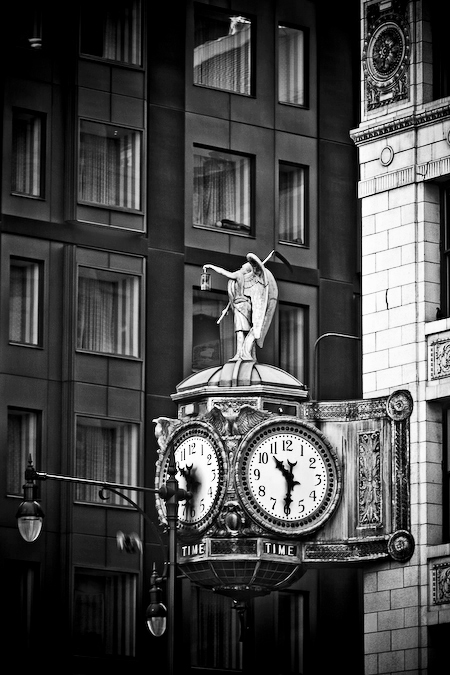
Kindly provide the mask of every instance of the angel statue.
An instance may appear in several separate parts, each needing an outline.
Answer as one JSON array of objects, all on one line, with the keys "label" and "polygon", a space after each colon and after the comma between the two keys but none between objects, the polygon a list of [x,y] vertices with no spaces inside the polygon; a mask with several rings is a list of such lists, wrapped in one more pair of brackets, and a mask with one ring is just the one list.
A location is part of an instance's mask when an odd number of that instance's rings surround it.
[{"label": "angel statue", "polygon": [[262,262],[254,253],[247,253],[246,261],[238,270],[231,272],[212,264],[206,264],[202,267],[204,272],[209,269],[229,278],[228,287],[229,302],[216,323],[220,323],[229,310],[233,310],[234,318],[234,328],[236,335],[236,355],[229,361],[256,361],[256,351],[255,344],[262,347],[275,310],[278,296],[277,285],[272,273],[266,268],[265,264],[272,254]]}]

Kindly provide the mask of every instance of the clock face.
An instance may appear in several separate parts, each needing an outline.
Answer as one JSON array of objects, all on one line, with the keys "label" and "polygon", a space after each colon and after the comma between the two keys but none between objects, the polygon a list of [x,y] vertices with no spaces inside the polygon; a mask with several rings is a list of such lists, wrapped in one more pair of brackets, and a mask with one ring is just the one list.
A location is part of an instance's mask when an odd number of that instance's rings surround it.
[{"label": "clock face", "polygon": [[[175,435],[172,446],[174,454],[176,469],[176,477],[179,487],[192,493],[192,497],[187,501],[180,501],[178,507],[178,523],[181,528],[185,527],[192,530],[203,530],[209,525],[225,488],[223,477],[224,467],[224,456],[219,439],[214,437],[209,430],[199,425],[194,427],[190,426]],[[160,481],[160,486],[165,484],[168,478],[169,454],[164,457]]]},{"label": "clock face", "polygon": [[304,423],[280,418],[279,422],[267,421],[245,439],[237,465],[236,480],[239,493],[253,517],[263,526],[278,533],[295,534],[311,531],[320,527],[331,514],[337,502],[340,490],[340,475],[336,456],[329,442],[319,431]]}]

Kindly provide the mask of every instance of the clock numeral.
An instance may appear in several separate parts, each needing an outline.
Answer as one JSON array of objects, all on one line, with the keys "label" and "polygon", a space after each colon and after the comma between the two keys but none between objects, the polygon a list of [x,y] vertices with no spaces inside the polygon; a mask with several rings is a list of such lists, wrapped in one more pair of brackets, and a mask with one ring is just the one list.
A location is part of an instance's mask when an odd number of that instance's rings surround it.
[{"label": "clock numeral", "polygon": [[309,468],[311,469],[315,469],[316,467],[316,458],[314,457],[310,457],[309,460]]},{"label": "clock numeral", "polygon": [[309,495],[310,498],[313,499],[314,503],[317,499],[316,494],[316,492],[314,489]]},{"label": "clock numeral", "polygon": [[260,485],[258,489],[258,492],[259,496],[265,496],[265,493],[266,489],[264,485]]},{"label": "clock numeral", "polygon": [[[208,492],[207,490],[208,497],[212,498],[213,496],[213,492],[212,487],[209,487]],[[203,502],[203,499],[202,500]]]},{"label": "clock numeral", "polygon": [[216,469],[212,469],[211,474],[212,472],[212,475],[211,480],[215,481],[217,477],[216,473]]},{"label": "clock numeral", "polygon": [[266,452],[259,452],[259,463],[266,464],[268,463],[268,453]]},{"label": "clock numeral", "polygon": [[202,513],[205,509],[204,499],[203,497],[200,501],[200,510]]},{"label": "clock numeral", "polygon": [[181,461],[185,461],[186,459],[186,452],[185,448],[183,448],[180,453],[180,459]]},{"label": "clock numeral", "polygon": [[291,512],[291,509],[289,505],[285,505],[284,507],[284,511],[285,515],[289,516]]},{"label": "clock numeral", "polygon": [[256,468],[255,470],[254,468],[253,474],[256,480],[259,480],[260,478],[260,470]]},{"label": "clock numeral", "polygon": [[276,498],[272,497],[270,497],[271,501],[273,502],[272,506],[272,510],[275,510],[276,500],[277,502]]},{"label": "clock numeral", "polygon": [[293,451],[292,443],[292,439],[284,439],[282,443],[283,449],[283,451],[289,451],[289,452]]},{"label": "clock numeral", "polygon": [[304,501],[302,498],[298,503],[299,512],[300,514],[305,510]]},{"label": "clock numeral", "polygon": [[273,454],[277,454],[277,442],[275,441],[270,443],[270,453]]},{"label": "clock numeral", "polygon": [[318,486],[322,483],[322,476],[320,474],[316,474],[316,479],[317,481],[315,485]]},{"label": "clock numeral", "polygon": [[188,454],[191,455],[196,453],[196,447],[195,443],[190,443],[188,447]]},{"label": "clock numeral", "polygon": [[207,458],[207,465],[210,466],[212,462],[212,457],[211,453],[208,453]]}]

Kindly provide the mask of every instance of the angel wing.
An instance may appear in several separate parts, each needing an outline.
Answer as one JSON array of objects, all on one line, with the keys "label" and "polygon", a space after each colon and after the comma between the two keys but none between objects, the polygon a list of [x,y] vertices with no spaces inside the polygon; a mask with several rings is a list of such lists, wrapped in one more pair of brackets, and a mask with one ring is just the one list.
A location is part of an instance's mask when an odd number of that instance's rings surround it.
[{"label": "angel wing", "polygon": [[258,282],[245,289],[247,294],[251,295],[252,305],[252,325],[257,345],[262,347],[276,308],[278,296],[278,288],[273,274],[268,270],[260,259],[254,253],[248,253],[247,258],[255,271]]}]

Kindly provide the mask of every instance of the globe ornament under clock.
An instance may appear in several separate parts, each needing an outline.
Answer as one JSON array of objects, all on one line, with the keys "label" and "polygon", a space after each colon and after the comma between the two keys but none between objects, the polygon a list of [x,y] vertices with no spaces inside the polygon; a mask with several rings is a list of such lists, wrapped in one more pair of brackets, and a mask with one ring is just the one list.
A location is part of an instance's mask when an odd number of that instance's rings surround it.
[{"label": "globe ornament under clock", "polygon": [[264,530],[278,535],[297,536],[312,532],[323,526],[335,510],[341,493],[341,471],[335,451],[325,436],[312,425],[298,420],[280,417],[267,420],[254,429],[243,439],[238,454],[235,474],[236,488],[244,509]]},{"label": "globe ornament under clock", "polygon": [[[167,443],[167,449],[157,467],[155,482],[158,489],[167,484],[170,455],[173,451],[177,471],[175,476],[180,488],[191,492],[192,496],[189,500],[181,502],[178,507],[178,531],[182,539],[183,535],[190,537],[200,535],[209,527],[216,516],[224,496],[226,484],[224,478],[226,455],[223,444],[217,433],[206,424],[199,421],[179,425]],[[156,503],[161,522],[166,522],[164,500],[157,496]]]}]

